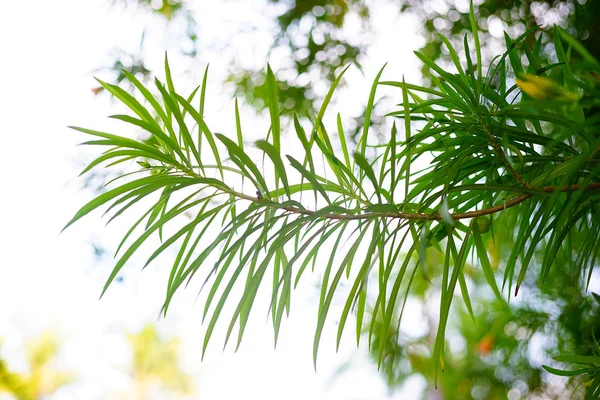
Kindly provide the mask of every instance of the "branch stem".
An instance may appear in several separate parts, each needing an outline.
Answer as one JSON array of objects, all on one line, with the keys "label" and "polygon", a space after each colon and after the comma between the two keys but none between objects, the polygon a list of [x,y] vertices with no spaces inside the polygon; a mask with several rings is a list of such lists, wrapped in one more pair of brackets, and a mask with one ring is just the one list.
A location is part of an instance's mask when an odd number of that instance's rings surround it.
[{"label": "branch stem", "polygon": [[[361,220],[373,218],[390,218],[410,220],[443,220],[442,215],[436,214],[396,212],[369,212],[358,214],[337,214],[333,213],[321,215],[314,211],[292,206],[277,207],[277,203],[268,202],[236,191],[231,191],[231,194],[239,198],[258,203],[265,203],[266,206],[273,206],[299,215],[316,216],[324,219],[333,220]],[[502,203],[485,209],[459,213],[450,214],[454,220],[458,220],[488,215],[502,211],[519,204],[533,197],[533,193],[525,193]],[[543,187],[536,191],[546,193],[561,192],[571,192],[583,188],[583,190],[600,190],[600,181],[583,186],[579,184],[559,187],[553,186]]]},{"label": "branch stem", "polygon": [[504,152],[492,133],[488,128],[486,124],[482,122],[482,127],[489,136],[493,148],[496,153],[501,159],[511,175],[525,187],[529,189],[536,189],[529,184],[529,183],[525,181],[522,177],[514,168],[510,163]]}]

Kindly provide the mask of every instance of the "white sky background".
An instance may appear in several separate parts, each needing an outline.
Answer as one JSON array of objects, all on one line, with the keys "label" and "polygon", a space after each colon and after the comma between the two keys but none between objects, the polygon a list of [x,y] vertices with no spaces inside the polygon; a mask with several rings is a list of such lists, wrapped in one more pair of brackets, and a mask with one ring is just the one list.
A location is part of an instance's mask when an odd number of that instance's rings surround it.
[{"label": "white sky background", "polygon": [[[97,262],[90,244],[99,242],[112,254],[126,227],[122,223],[106,229],[97,211],[59,235],[60,229],[94,193],[81,189],[84,180],[76,178],[83,166],[98,150],[75,146],[88,138],[65,127],[72,124],[116,133],[123,126],[105,117],[123,111],[105,97],[95,98],[90,89],[97,86],[90,72],[106,64],[109,52],[117,46],[135,50],[145,18],[130,12],[111,11],[104,0],[67,0],[59,1],[3,1],[0,11],[0,105],[2,164],[0,168],[0,334],[3,354],[17,371],[26,368],[23,343],[47,329],[56,330],[63,344],[58,368],[78,372],[79,382],[58,392],[52,399],[107,399],[130,384],[123,372],[128,365],[128,350],[124,333],[137,331],[148,321],[156,321],[163,297],[169,266],[156,263],[140,274],[140,259],[126,266],[125,283],[114,283],[102,300],[97,299],[114,261],[108,256]],[[203,399],[364,399],[405,398],[401,392],[390,394],[363,350],[356,351],[351,320],[338,355],[334,352],[337,309],[332,311],[320,346],[318,374],[312,368],[312,341],[316,320],[317,289],[306,279],[301,289],[293,294],[291,318],[284,321],[277,350],[273,351],[272,326],[264,317],[267,308],[255,308],[240,351],[221,351],[222,335],[216,332],[205,362],[199,362],[204,329],[200,323],[202,303],[194,303],[195,289],[178,295],[167,316],[159,321],[160,332],[181,337],[184,369],[197,377],[198,396]],[[408,15],[398,20],[396,10],[372,7],[377,39],[366,55],[364,78],[354,67],[346,75],[353,85],[328,112],[331,119],[339,111],[358,110],[366,101],[372,79],[383,63],[389,62],[383,78],[416,82],[419,70],[412,52],[423,43]],[[260,21],[261,1],[230,1],[197,2],[201,46],[228,35],[228,28],[245,19]],[[233,131],[233,101],[221,89],[222,70],[227,59],[215,51],[202,53],[202,61],[212,63],[206,114],[213,131]],[[172,68],[183,70],[187,66],[166,43],[158,42],[146,55],[160,77],[164,50],[170,50]],[[266,132],[266,119],[255,119],[252,110],[242,111],[245,132]],[[191,88],[202,78],[200,70],[191,83],[176,79],[176,86]],[[346,372],[335,379],[334,372],[349,360],[353,361]],[[232,44],[243,46],[243,38],[237,37]],[[268,45],[268,27],[263,34]]]}]

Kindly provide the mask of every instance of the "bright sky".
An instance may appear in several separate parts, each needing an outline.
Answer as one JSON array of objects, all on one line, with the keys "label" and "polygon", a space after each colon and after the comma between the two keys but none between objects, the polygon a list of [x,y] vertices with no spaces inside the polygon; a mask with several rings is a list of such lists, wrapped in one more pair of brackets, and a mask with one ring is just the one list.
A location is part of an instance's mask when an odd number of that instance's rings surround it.
[{"label": "bright sky", "polygon": [[[63,343],[58,368],[78,372],[78,382],[58,392],[52,399],[101,399],[125,389],[129,382],[123,372],[129,360],[124,333],[137,331],[146,321],[155,321],[162,302],[168,266],[155,265],[140,273],[139,259],[129,264],[124,283],[113,285],[102,301],[97,299],[114,260],[109,256],[96,260],[91,243],[99,243],[112,253],[125,229],[124,224],[106,227],[96,212],[59,235],[61,228],[93,194],[81,188],[84,181],[76,176],[95,151],[75,146],[88,138],[66,128],[69,124],[115,131],[116,124],[105,119],[116,112],[115,105],[104,99],[94,97],[90,89],[95,86],[91,71],[107,63],[107,54],[117,46],[135,50],[144,21],[129,12],[110,11],[107,0],[65,0],[58,2],[34,0],[5,2],[0,13],[0,111],[2,136],[0,262],[0,321],[1,353],[15,370],[25,369],[24,343],[47,329],[57,331]],[[308,282],[293,297],[291,318],[284,323],[277,350],[273,351],[271,324],[255,311],[240,351],[222,350],[218,333],[204,362],[199,361],[204,328],[200,324],[202,305],[194,302],[196,291],[190,290],[178,296],[167,317],[159,321],[160,332],[181,337],[184,369],[197,377],[198,395],[203,399],[362,399],[403,398],[403,392],[389,393],[362,349],[357,351],[350,331],[335,354],[335,318],[331,318],[321,344],[317,374],[312,365],[312,340],[316,319],[316,288]],[[365,66],[366,80],[352,67],[347,76],[355,84],[334,110],[356,109],[367,99],[370,81],[385,61],[389,78],[416,81],[419,71],[411,51],[421,45],[414,23],[404,17],[399,22],[393,10],[375,6],[373,10],[377,40],[368,52]],[[262,1],[211,2],[197,6],[202,39],[207,44],[232,34],[227,29],[245,19],[269,22],[260,15]],[[211,62],[211,82],[207,114],[216,130],[232,127],[232,100],[220,90],[219,71],[227,60],[213,50],[203,53],[202,61]],[[159,41],[146,56],[158,66],[168,45]],[[246,109],[243,118],[251,128],[253,113]],[[336,371],[351,360],[348,369],[336,378]],[[243,39],[232,38],[232,45],[243,46]],[[267,29],[255,37],[269,35]]]}]

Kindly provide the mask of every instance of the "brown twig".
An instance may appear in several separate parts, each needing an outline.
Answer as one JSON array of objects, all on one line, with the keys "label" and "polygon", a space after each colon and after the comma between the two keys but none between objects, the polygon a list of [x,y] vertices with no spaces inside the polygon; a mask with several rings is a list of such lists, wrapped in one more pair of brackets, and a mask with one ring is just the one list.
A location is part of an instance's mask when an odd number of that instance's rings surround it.
[{"label": "brown twig", "polygon": [[[317,211],[307,210],[292,206],[284,206],[279,208],[297,214],[311,216],[317,216],[324,219],[335,220],[360,220],[372,218],[391,218],[411,220],[442,220],[442,216],[438,214],[415,213],[395,212],[370,212],[358,214],[334,214],[334,213],[319,215]],[[459,213],[450,214],[453,219],[457,220],[471,218],[493,214],[517,205],[534,196],[534,193],[525,193],[502,203],[485,209]],[[560,187],[550,186],[538,189],[539,192],[552,193],[557,191],[562,192],[566,192],[579,190],[582,186],[578,184]],[[263,202],[255,197],[254,197],[233,191],[232,195],[254,202]],[[600,190],[600,182],[597,182],[583,186],[583,190]],[[277,206],[277,203],[265,203],[266,206],[272,205]]]},{"label": "brown twig", "polygon": [[522,185],[529,189],[536,189],[529,184],[529,183],[525,181],[519,173],[513,168],[501,147],[495,139],[494,135],[492,133],[487,127],[486,125],[482,123],[482,127],[489,136],[492,144],[492,146],[497,155],[501,158],[505,166],[513,177],[519,181]]}]

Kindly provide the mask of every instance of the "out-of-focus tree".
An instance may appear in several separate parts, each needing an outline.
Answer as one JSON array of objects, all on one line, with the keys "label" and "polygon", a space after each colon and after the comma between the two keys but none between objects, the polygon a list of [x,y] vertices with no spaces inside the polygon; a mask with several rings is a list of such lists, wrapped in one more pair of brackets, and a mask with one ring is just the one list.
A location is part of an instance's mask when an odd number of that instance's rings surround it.
[{"label": "out-of-focus tree", "polygon": [[188,396],[194,394],[193,378],[181,370],[179,355],[179,341],[177,337],[166,340],[161,338],[155,324],[148,323],[138,333],[126,335],[132,350],[132,362],[129,373],[134,383],[132,387],[133,395],[127,394],[127,398],[145,399],[158,398],[183,398],[180,396]]},{"label": "out-of-focus tree", "polygon": [[[378,23],[371,18],[370,7],[390,4],[397,5],[398,17],[403,13],[410,13],[421,22],[421,33],[426,39],[422,52],[445,68],[453,69],[452,61],[441,40],[440,33],[448,37],[465,63],[462,39],[470,24],[468,0],[380,0],[380,4],[363,0],[265,0],[257,3],[257,7],[263,7],[266,14],[275,16],[269,34],[272,38],[269,44],[269,53],[258,56],[268,58],[272,54],[277,54],[276,76],[282,115],[306,117],[316,113],[327,88],[344,66],[351,64],[361,68],[367,50],[373,39],[373,27]],[[513,40],[533,26],[549,27],[556,24],[563,27],[597,57],[600,50],[600,34],[595,22],[600,20],[600,2],[588,0],[479,0],[475,2],[475,13],[482,38],[482,59],[485,64],[506,45],[506,38]],[[139,14],[139,18],[163,20],[165,28],[164,38],[194,63],[206,46],[230,47],[226,40],[218,44],[203,42],[199,36],[202,16],[195,17],[193,2],[181,0],[110,0],[114,6],[133,9]],[[262,59],[255,67],[241,64],[235,55],[235,49],[231,49],[227,82],[234,88],[233,94],[242,97],[245,104],[249,105],[261,112],[268,106],[268,93]],[[113,81],[127,85],[123,70],[129,71],[144,82],[152,76],[152,68],[146,63],[144,41],[147,28],[141,34],[139,51],[135,52],[114,49],[111,61],[105,70],[112,71]],[[366,107],[356,115],[347,115],[349,140],[355,141],[364,122],[368,120],[381,141],[381,133],[379,107],[373,107],[373,118],[365,118]],[[237,28],[239,35],[263,29],[251,20],[246,20]],[[553,53],[552,39],[540,30],[536,35],[542,35],[542,53],[548,56]],[[422,70],[426,82],[431,76],[429,67],[423,63]],[[535,40],[535,35],[527,35],[530,46]],[[239,0],[220,0],[229,2],[233,7]],[[104,90],[99,86],[92,90],[98,93]],[[352,29],[346,29],[350,22]]]},{"label": "out-of-focus tree", "polygon": [[[267,0],[259,6],[274,10],[274,28],[270,49],[286,56],[276,70],[283,114],[311,115],[316,109],[315,99],[324,95],[313,90],[316,86],[328,87],[342,67],[349,64],[360,66],[371,39],[372,26],[378,22],[372,20],[369,7],[377,6],[364,0],[317,0],[297,1]],[[579,40],[595,57],[600,58],[600,30],[597,23],[600,19],[600,2],[591,0],[475,0],[475,13],[482,38],[484,62],[489,64],[490,58],[505,44],[504,31],[513,40],[536,24],[543,27],[558,24]],[[442,33],[450,39],[460,55],[463,35],[469,28],[469,0],[380,0],[397,4],[398,14],[409,12],[421,21],[425,38],[424,54],[434,60],[443,59],[451,62],[438,33]],[[202,18],[195,18],[192,3],[181,0],[112,0],[113,6],[133,8],[142,18],[159,17],[170,27],[178,27],[179,34],[175,36],[181,53],[190,57],[196,57],[202,49],[198,27],[203,23]],[[242,65],[233,57],[228,80],[236,87],[236,94],[242,95],[247,103],[261,111],[267,106],[267,90],[265,84],[265,72],[263,68],[254,69]],[[114,60],[108,68],[114,72],[116,83],[124,80],[123,69],[142,77],[148,77],[151,72],[142,55],[143,33],[138,54],[116,50],[113,55]],[[350,35],[343,29],[349,19],[360,22],[360,32]],[[240,33],[256,28],[253,21],[245,21],[246,26],[239,26]],[[551,39],[544,36],[543,45],[548,46],[547,53],[552,53]],[[222,0],[234,3],[241,0]],[[532,41],[536,38],[532,35],[527,40]],[[422,69],[428,75],[428,66]]]},{"label": "out-of-focus tree", "polygon": [[[277,31],[271,46],[272,50],[280,50],[286,57],[276,74],[287,78],[277,80],[284,113],[294,113],[304,116],[312,114],[316,108],[314,101],[317,96],[313,89],[320,83],[325,87],[329,86],[343,66],[350,64],[361,65],[359,56],[364,52],[367,43],[362,36],[348,37],[342,30],[348,15],[353,15],[362,21],[362,30],[368,31],[370,23],[369,10],[366,2],[359,0],[315,0],[286,2],[279,0],[269,0],[273,4],[284,5],[284,10],[277,18]],[[229,80],[235,84],[239,94],[243,94],[247,102],[259,109],[266,107],[268,102],[264,68],[256,70],[247,70],[234,63]]]},{"label": "out-of-focus tree", "polygon": [[[536,25],[547,28],[555,25],[559,25],[580,41],[595,58],[600,58],[600,30],[597,23],[600,19],[600,2],[589,0],[480,0],[475,2],[475,13],[482,38],[484,63],[489,63],[491,59],[505,43],[505,36],[514,39]],[[433,60],[444,59],[450,63],[450,58],[439,36],[440,32],[452,41],[459,55],[463,49],[463,34],[470,30],[469,9],[469,0],[447,0],[443,1],[431,0],[403,0],[402,10],[412,12],[422,20],[426,42],[422,52]],[[552,40],[542,30],[536,34],[541,36],[546,55],[553,54]],[[533,34],[526,38],[531,46],[536,38]],[[427,66],[423,68],[424,74],[429,75]]]},{"label": "out-of-focus tree", "polygon": [[59,342],[54,334],[46,332],[28,344],[27,355],[29,369],[28,373],[24,373],[12,372],[5,361],[0,358],[0,393],[6,392],[12,395],[18,400],[36,400],[44,398],[53,394],[61,388],[75,381],[74,373],[57,371],[55,363],[59,350]]},{"label": "out-of-focus tree", "polygon": [[[309,116],[316,108],[315,99],[323,93],[315,93],[314,88],[319,85],[327,87],[345,65],[354,64],[360,67],[360,56],[364,51],[367,44],[364,34],[348,37],[343,32],[344,23],[350,14],[361,21],[363,30],[368,31],[370,22],[368,5],[363,0],[323,0],[293,1],[269,0],[259,6],[281,10],[275,20],[270,51],[279,51],[286,55],[277,70],[279,78],[277,82],[282,102],[282,114]],[[194,19],[191,4],[183,1],[113,0],[112,5],[135,8],[145,19],[153,15],[163,19],[170,26],[186,26],[182,34],[178,36],[182,40],[181,53],[190,57],[196,57],[200,49],[197,27],[203,21]],[[267,105],[267,91],[264,85],[265,73],[264,68],[252,69],[242,65],[233,57],[228,79],[236,88],[236,93],[242,95],[247,103],[262,111]],[[139,54],[132,54],[119,49],[114,52],[113,61],[106,69],[113,71],[117,84],[124,80],[123,68],[143,79],[151,74],[142,56],[144,43],[142,34]],[[244,26],[239,27],[240,31],[256,29],[253,21],[247,21]],[[99,87],[93,90],[98,93],[104,89]],[[240,0],[229,0],[232,4]]]}]

